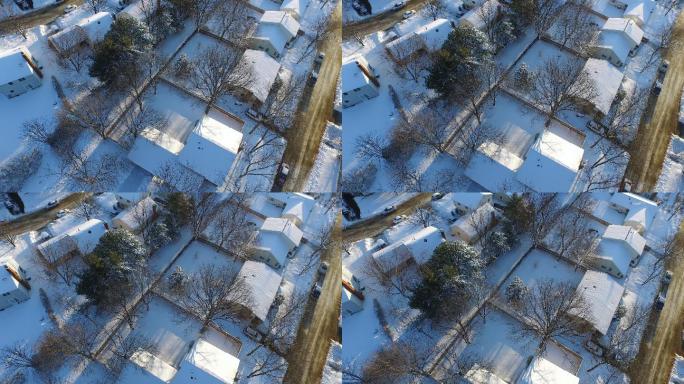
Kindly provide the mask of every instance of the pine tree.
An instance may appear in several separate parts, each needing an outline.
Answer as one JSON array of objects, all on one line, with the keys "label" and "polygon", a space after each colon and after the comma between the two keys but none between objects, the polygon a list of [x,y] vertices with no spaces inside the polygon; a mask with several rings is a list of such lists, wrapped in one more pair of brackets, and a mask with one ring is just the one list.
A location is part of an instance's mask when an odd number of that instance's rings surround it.
[{"label": "pine tree", "polygon": [[519,305],[523,302],[524,298],[528,291],[527,287],[519,276],[515,276],[507,287],[505,292],[508,302],[515,305]]},{"label": "pine tree", "polygon": [[512,23],[508,20],[504,20],[497,22],[494,27],[493,36],[493,43],[497,46],[497,50],[503,48],[516,39],[514,31],[514,27]]},{"label": "pine tree", "polygon": [[516,70],[514,80],[514,84],[517,89],[525,90],[529,90],[532,85],[532,76],[526,63],[522,63]]},{"label": "pine tree", "polygon": [[500,231],[496,231],[487,236],[487,241],[484,246],[483,252],[485,256],[489,263],[511,249],[506,233]]},{"label": "pine tree", "polygon": [[163,222],[157,221],[150,227],[148,237],[148,245],[152,250],[156,250],[162,247],[167,244],[172,240],[167,225]]}]

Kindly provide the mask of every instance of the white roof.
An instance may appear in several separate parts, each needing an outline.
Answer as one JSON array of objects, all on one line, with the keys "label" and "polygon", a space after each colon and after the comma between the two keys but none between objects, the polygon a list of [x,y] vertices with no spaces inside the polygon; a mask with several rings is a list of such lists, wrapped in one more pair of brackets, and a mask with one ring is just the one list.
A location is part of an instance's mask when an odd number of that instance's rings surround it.
[{"label": "white roof", "polygon": [[128,154],[128,158],[134,163],[150,173],[155,174],[159,171],[162,166],[169,163],[175,163],[177,160],[176,156],[183,149],[184,144],[169,135],[154,128],[145,128],[135,140],[133,146]]},{"label": "white roof", "polygon": [[485,25],[485,21],[482,16],[483,12],[487,12],[486,15],[489,16],[489,14],[494,15],[500,5],[500,3],[496,0],[486,0],[483,4],[472,9],[459,19],[461,23],[465,22],[469,24],[473,27],[477,29],[482,29]]},{"label": "white roof", "polygon": [[98,243],[100,239],[107,231],[104,222],[98,219],[91,219],[74,227],[67,231],[67,234],[75,240],[79,250],[82,254],[86,254],[92,252]]},{"label": "white roof", "polygon": [[78,245],[75,240],[66,233],[63,233],[45,241],[37,246],[37,249],[47,258],[49,262],[56,262],[67,254],[78,249]]},{"label": "white roof", "polygon": [[3,267],[5,266],[0,266],[0,293],[12,292],[20,288],[20,283]]},{"label": "white roof", "polygon": [[512,182],[514,174],[523,163],[522,159],[504,147],[492,142],[484,142],[473,155],[465,171],[465,175],[483,187],[490,191],[499,191]]},{"label": "white roof", "polygon": [[282,216],[291,215],[297,217],[301,222],[305,222],[309,215],[315,203],[314,198],[308,195],[301,193],[294,193],[288,195],[285,206],[283,209]]},{"label": "white roof", "polygon": [[153,380],[158,383],[167,383],[173,378],[177,371],[174,367],[170,365],[156,356],[144,350],[139,350],[132,354],[130,359],[133,364],[127,364],[117,382],[120,384],[139,384],[141,377],[140,371],[142,368],[146,380]]},{"label": "white roof", "polygon": [[486,229],[479,226],[481,225],[488,226],[496,216],[497,210],[489,203],[487,203],[468,213],[462,216],[449,227],[452,228],[458,228],[469,236],[469,238],[474,238],[482,234],[477,232]]},{"label": "white roof", "polygon": [[632,47],[637,46],[641,41],[643,37],[644,32],[633,20],[624,18],[608,18],[602,27],[602,31],[618,32],[624,36],[629,42]]},{"label": "white roof", "polygon": [[150,197],[148,196],[138,202],[120,213],[111,220],[124,223],[128,227],[137,230],[139,224],[137,215],[144,214],[144,216],[149,217],[151,216],[156,206],[156,202]]},{"label": "white roof", "polygon": [[654,8],[654,2],[651,0],[629,0],[624,2],[628,5],[627,6],[624,12],[624,17],[630,17],[635,19],[642,25],[647,21]]},{"label": "white roof", "polygon": [[470,193],[456,192],[449,194],[454,202],[460,205],[465,207],[470,210],[473,210],[479,207],[485,199],[492,197],[492,192],[474,193]]},{"label": "white roof", "polygon": [[387,272],[413,258],[417,264],[423,264],[430,259],[434,250],[443,240],[441,233],[437,228],[430,226],[415,233],[411,234],[392,244],[380,250],[375,252],[372,256]]},{"label": "white roof", "polygon": [[34,73],[33,68],[31,67],[23,56],[21,49],[24,47],[20,47],[0,53],[0,85],[3,85],[31,75]]},{"label": "white roof", "polygon": [[233,384],[236,376],[240,360],[229,353],[224,351],[205,340],[200,337],[195,343],[192,349],[181,363],[178,372],[171,382],[174,384]]},{"label": "white roof", "polygon": [[257,28],[253,37],[269,40],[273,46],[279,53],[282,52],[287,42],[296,36],[300,28],[299,24],[289,13],[282,11],[265,11],[260,20]]},{"label": "white roof", "polygon": [[531,363],[518,381],[518,384],[578,384],[580,379],[576,376],[542,357],[536,357]]},{"label": "white roof", "polygon": [[578,313],[574,315],[584,319],[591,324],[596,330],[605,335],[607,332],[615,312],[619,304],[625,288],[617,279],[607,273],[591,270],[587,270],[577,288],[577,293],[583,296],[588,306],[588,313]]},{"label": "white roof", "polygon": [[589,58],[586,62],[583,70],[595,84],[597,95],[591,100],[587,100],[599,111],[604,115],[607,115],[623,80],[625,74],[606,60],[601,59]]},{"label": "white roof", "polygon": [[[447,39],[449,34],[452,30],[450,21],[446,19],[440,18],[422,26],[410,33],[404,35],[397,39],[392,41],[386,45],[386,48],[392,50],[392,54],[398,59],[401,60],[421,49],[425,49],[431,52],[440,49],[443,44]],[[397,57],[398,55],[404,57]]]},{"label": "white roof", "polygon": [[598,36],[598,40],[596,46],[608,48],[614,52],[621,62],[626,62],[629,52],[640,43],[644,33],[633,20],[621,18],[609,18],[604,25]]},{"label": "white roof", "polygon": [[75,48],[84,42],[88,36],[83,28],[77,25],[72,25],[48,37],[48,39],[59,52],[69,51]]},{"label": "white roof", "polygon": [[357,62],[367,67],[367,61],[361,56],[356,56],[342,64],[341,75],[342,87],[342,91],[345,92],[351,91],[355,89],[360,88],[372,83],[370,79],[366,75],[358,66]]},{"label": "white roof", "polygon": [[290,249],[299,245],[303,236],[303,232],[290,220],[281,218],[266,218],[260,228],[260,233],[272,233],[280,235],[283,238],[290,244]]},{"label": "white roof", "polygon": [[250,84],[245,87],[248,91],[252,93],[256,99],[263,103],[267,98],[280,70],[280,64],[265,52],[258,50],[246,49],[237,67],[247,66],[251,68],[254,78]]},{"label": "white roof", "polygon": [[646,245],[646,240],[634,229],[632,227],[620,225],[609,225],[606,229],[603,235],[603,239],[618,241],[623,243],[629,247],[630,252],[636,255],[641,255]]},{"label": "white roof", "polygon": [[474,384],[507,384],[507,382],[497,376],[493,373],[475,363],[466,374],[464,378],[467,383]]},{"label": "white roof", "polygon": [[248,302],[239,302],[244,306],[250,309],[254,315],[262,321],[266,320],[270,308],[275,298],[282,280],[282,276],[272,268],[261,262],[247,260],[242,266],[237,277],[244,280],[246,287],[252,295]]},{"label": "white roof", "polygon": [[545,130],[532,145],[522,166],[515,177],[521,182],[538,192],[562,191],[569,192],[574,184],[584,152],[583,148],[574,144],[549,130]]},{"label": "white roof", "polygon": [[284,0],[280,8],[282,10],[286,10],[291,11],[297,15],[297,16],[301,16],[305,10],[308,5],[309,0]]},{"label": "white roof", "polygon": [[102,40],[107,32],[109,31],[114,19],[112,14],[108,12],[99,12],[80,21],[78,24],[85,32],[91,42],[96,42]]},{"label": "white roof", "polygon": [[641,196],[633,193],[614,193],[611,198],[610,202],[623,208],[628,210],[634,207],[650,207],[650,209],[657,208],[657,203]]},{"label": "white roof", "polygon": [[139,0],[130,4],[118,13],[127,15],[139,21],[143,21],[145,17],[145,9],[156,10],[157,4],[157,0]]},{"label": "white roof", "polygon": [[205,178],[216,185],[222,185],[237,155],[243,136],[241,131],[243,122],[229,116],[220,116],[217,112],[208,114],[198,123],[189,136],[184,147],[179,154],[178,161],[182,164]]}]

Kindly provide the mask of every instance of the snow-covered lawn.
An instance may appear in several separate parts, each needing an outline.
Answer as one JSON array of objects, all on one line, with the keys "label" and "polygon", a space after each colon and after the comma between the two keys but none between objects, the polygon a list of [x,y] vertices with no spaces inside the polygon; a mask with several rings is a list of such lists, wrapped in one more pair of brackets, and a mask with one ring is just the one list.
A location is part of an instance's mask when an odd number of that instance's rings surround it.
[{"label": "snow-covered lawn", "polygon": [[678,136],[672,135],[672,138],[670,142],[659,178],[655,187],[655,190],[661,192],[672,192],[684,190],[684,141]]}]

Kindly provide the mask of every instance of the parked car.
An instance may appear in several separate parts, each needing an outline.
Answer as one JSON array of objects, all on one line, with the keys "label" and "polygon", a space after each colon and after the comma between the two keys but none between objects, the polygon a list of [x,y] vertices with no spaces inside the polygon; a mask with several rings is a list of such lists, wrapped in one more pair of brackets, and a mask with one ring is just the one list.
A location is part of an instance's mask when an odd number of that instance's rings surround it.
[{"label": "parked car", "polygon": [[431,199],[433,201],[441,199],[444,197],[444,194],[440,192],[437,192],[432,194]]},{"label": "parked car", "polygon": [[403,8],[406,4],[405,1],[400,1],[394,4],[393,4],[392,8],[396,10]]},{"label": "parked car", "polygon": [[56,214],[57,218],[59,218],[63,217],[68,213],[71,211],[67,209],[60,209]]},{"label": "parked car", "polygon": [[296,253],[298,248],[296,247],[294,248],[288,252],[286,256],[290,259],[294,258],[294,257]]},{"label": "parked car", "polygon": [[314,58],[314,63],[318,64],[316,65],[321,65],[325,58],[325,53],[321,52],[318,52],[318,53],[315,59]]},{"label": "parked car", "polygon": [[670,284],[672,277],[672,272],[668,270],[666,270],[663,276],[662,280],[663,284]]},{"label": "parked car", "polygon": [[325,276],[329,268],[329,266],[328,262],[323,261],[320,265],[318,271],[321,276],[321,277]]},{"label": "parked car", "polygon": [[415,10],[411,10],[404,12],[402,16],[404,18],[402,19],[407,19],[413,16],[416,12]]},{"label": "parked car", "polygon": [[385,241],[381,239],[378,239],[369,249],[368,251],[370,252],[374,252],[381,249],[385,248],[387,245]]},{"label": "parked car", "polygon": [[584,344],[585,348],[591,353],[596,356],[600,357],[603,356],[604,352],[603,348],[596,343],[590,339],[587,339]]},{"label": "parked car", "polygon": [[592,131],[596,132],[600,132],[600,130],[601,128],[599,123],[594,120],[591,120],[587,122],[586,127]]},{"label": "parked car", "polygon": [[392,221],[393,224],[396,225],[405,220],[408,217],[405,215],[399,215],[395,217],[394,218]]},{"label": "parked car", "polygon": [[264,336],[253,327],[252,326],[248,326],[243,329],[243,333],[247,336],[252,340],[258,343],[262,341],[263,337]]},{"label": "parked car", "polygon": [[52,200],[47,203],[47,208],[51,208],[57,205],[58,204],[58,200]]},{"label": "parked car", "polygon": [[658,70],[659,72],[663,74],[666,73],[669,68],[669,64],[670,64],[668,60],[663,60]]},{"label": "parked car", "polygon": [[317,282],[313,288],[311,292],[311,296],[317,299],[320,296],[322,289],[321,285]]},{"label": "parked car", "polygon": [[77,6],[72,4],[68,4],[64,9],[64,13],[67,14],[71,12],[77,8]]},{"label": "parked car", "polygon": [[258,111],[252,108],[248,108],[246,111],[246,115],[253,119],[257,121],[261,121],[263,117],[263,115]]},{"label": "parked car", "polygon": [[386,207],[385,207],[383,211],[386,214],[391,212],[395,210],[396,208],[396,206],[394,205],[390,205]]},{"label": "parked car", "polygon": [[666,291],[662,291],[658,296],[656,303],[656,309],[658,310],[662,310],[666,301],[667,293]]}]

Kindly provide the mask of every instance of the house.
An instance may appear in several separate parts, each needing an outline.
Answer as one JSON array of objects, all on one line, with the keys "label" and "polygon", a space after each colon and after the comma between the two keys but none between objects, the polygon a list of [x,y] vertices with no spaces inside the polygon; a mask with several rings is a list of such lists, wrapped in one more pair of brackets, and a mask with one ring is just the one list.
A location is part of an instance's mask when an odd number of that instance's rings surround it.
[{"label": "house", "polygon": [[657,212],[657,203],[632,193],[614,193],[611,198],[609,203],[610,207],[621,213],[626,215],[623,224],[633,228],[642,234],[650,227]]},{"label": "house", "polygon": [[98,219],[92,219],[77,225],[62,233],[40,244],[36,247],[36,251],[50,264],[55,264],[61,262],[69,257],[76,255],[85,255],[91,253],[95,248],[99,242],[100,238],[107,232],[108,228],[107,224]]},{"label": "house", "polygon": [[145,383],[152,384],[156,384],[169,383],[173,378],[177,372],[176,368],[149,352],[141,349],[133,353],[129,359],[131,363],[125,366],[117,381],[118,384],[136,384],[140,382],[141,378],[145,378]]},{"label": "house", "polygon": [[579,377],[576,376],[543,357],[539,356],[534,358],[530,364],[517,381],[518,384],[579,384]]},{"label": "house", "polygon": [[279,273],[262,262],[247,260],[242,266],[238,274],[237,279],[243,281],[244,287],[249,293],[248,297],[241,296],[238,300],[237,304],[242,308],[242,316],[257,324],[264,322],[267,318],[270,309],[276,297],[280,285],[283,279]]},{"label": "house", "polygon": [[362,56],[357,56],[342,64],[341,74],[343,107],[350,107],[375,97],[379,96],[379,88],[380,84],[375,75],[373,69]]},{"label": "house", "polygon": [[251,49],[244,50],[242,57],[235,70],[238,71],[243,71],[247,68],[251,70],[251,79],[238,87],[237,92],[239,96],[246,100],[254,106],[262,105],[265,102],[276,79],[280,70],[281,65],[264,51]]},{"label": "house", "polygon": [[25,274],[23,269],[13,260],[7,260],[0,270],[0,311],[22,302],[27,301],[30,297],[29,287],[25,281]]},{"label": "house", "polygon": [[130,17],[146,25],[146,19],[155,12],[159,3],[157,0],[138,0],[132,2],[117,14],[117,17]]},{"label": "house", "polygon": [[0,92],[9,98],[13,98],[31,90],[41,86],[43,75],[35,60],[24,46],[0,53]]},{"label": "house", "polygon": [[300,20],[307,7],[309,3],[309,0],[279,0],[281,1],[275,0],[277,2],[282,3],[280,7],[280,11],[285,11],[291,14],[296,20]]},{"label": "house", "polygon": [[498,215],[497,211],[490,203],[486,203],[475,210],[461,217],[455,222],[450,227],[451,234],[455,237],[469,244],[473,244],[475,242],[490,229],[496,224]]},{"label": "house", "polygon": [[286,203],[284,207],[281,216],[282,218],[292,220],[299,228],[306,222],[315,204],[315,199],[308,195],[301,193],[293,193],[287,195]]},{"label": "house", "polygon": [[299,23],[289,13],[282,11],[265,11],[261,18],[254,34],[248,38],[248,44],[250,48],[263,51],[269,54],[272,58],[278,59],[281,55],[287,44],[293,41],[296,37],[300,27]]},{"label": "house", "polygon": [[623,278],[626,276],[630,266],[635,266],[644,250],[646,243],[645,239],[634,229],[628,226],[616,225],[609,225],[606,229],[599,242],[595,252],[590,258],[589,262],[593,267],[601,270],[619,278]]},{"label": "house", "polygon": [[429,261],[435,248],[444,241],[442,233],[435,227],[429,226],[409,235],[390,245],[373,253],[372,257],[377,266],[385,273],[392,273],[401,269],[412,262],[421,265]]},{"label": "house", "polygon": [[465,375],[464,378],[465,383],[470,384],[506,384],[508,383],[487,369],[483,367],[478,364],[474,364]]},{"label": "house", "polygon": [[114,19],[113,15],[108,12],[99,12],[80,21],[76,24],[68,27],[48,37],[48,44],[55,50],[59,56],[64,57],[68,56],[81,47],[88,45],[92,47],[95,43],[103,40],[106,34],[110,29]]},{"label": "house", "polygon": [[471,158],[469,163],[465,171],[465,175],[481,186],[490,191],[510,190],[512,185],[516,183],[515,174],[522,165],[524,161],[520,157],[505,147],[494,142],[486,141],[480,145]]},{"label": "house", "polygon": [[238,118],[213,110],[198,121],[182,149],[178,154],[178,162],[202,177],[216,186],[223,185],[240,148],[243,138],[242,129],[244,122]]},{"label": "house", "polygon": [[567,192],[571,191],[577,177],[584,152],[583,148],[558,134],[550,130],[546,130],[541,134],[537,136],[534,143],[529,149],[522,165],[518,170],[516,176],[517,180],[538,192],[563,191]]},{"label": "house", "polygon": [[493,193],[488,192],[482,193],[452,193],[448,194],[451,198],[454,204],[455,209],[459,214],[463,215],[469,212],[473,211],[479,207],[487,203],[492,204]]},{"label": "house", "polygon": [[284,265],[287,255],[297,247],[298,247],[303,237],[303,233],[292,221],[282,218],[266,218],[259,230],[252,251],[255,259],[266,263],[275,269],[279,269]]},{"label": "house", "polygon": [[240,361],[237,357],[219,348],[203,338],[199,338],[194,344],[189,352],[181,362],[177,372],[170,383],[175,384],[230,384],[234,383]]},{"label": "house", "polygon": [[615,278],[606,273],[598,271],[587,270],[576,289],[577,294],[581,296],[586,303],[588,308],[580,310],[570,311],[572,315],[580,318],[585,321],[595,330],[605,336],[608,331],[609,327],[620,302],[625,289],[623,285]]},{"label": "house", "polygon": [[595,84],[596,94],[583,96],[578,97],[576,101],[578,105],[586,113],[593,116],[599,120],[607,116],[620,87],[624,76],[623,72],[606,60],[593,58],[589,58],[586,62],[582,70],[585,75]]},{"label": "house", "polygon": [[609,0],[609,3],[620,9],[624,10],[623,17],[631,19],[639,26],[643,28],[647,22],[655,7],[655,1],[651,0]]},{"label": "house", "polygon": [[635,51],[641,42],[644,35],[643,31],[632,19],[622,18],[608,18],[592,43],[589,48],[589,52],[594,58],[607,60],[614,65],[620,67],[626,63],[629,55]]},{"label": "house", "polygon": [[151,127],[146,128],[136,137],[132,147],[128,154],[128,159],[151,174],[156,175],[162,168],[168,164],[176,164],[178,155],[184,147],[183,143],[170,135]]},{"label": "house", "polygon": [[487,0],[479,6],[474,7],[459,19],[459,25],[464,25],[481,30],[488,24],[494,21],[497,17],[501,9],[501,4],[496,0]]},{"label": "house", "polygon": [[150,223],[156,218],[160,211],[158,205],[151,197],[147,196],[132,206],[123,211],[113,218],[112,221],[114,228],[119,229],[124,229],[134,233],[141,231],[144,227]]},{"label": "house", "polygon": [[418,54],[430,53],[439,50],[447,39],[452,29],[450,21],[446,19],[439,18],[418,28],[414,31],[404,35],[386,44],[385,47],[391,58],[398,63],[402,63]]},{"label": "house", "polygon": [[342,269],[342,302],[341,306],[342,310],[348,314],[353,314],[362,310],[363,308],[365,298],[363,292],[364,288],[359,279],[355,276],[343,264]]}]

